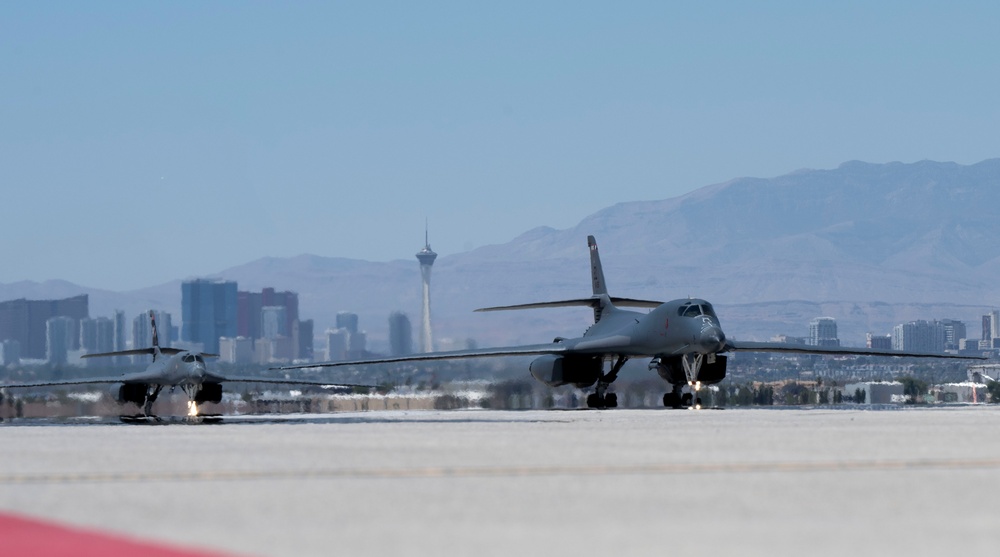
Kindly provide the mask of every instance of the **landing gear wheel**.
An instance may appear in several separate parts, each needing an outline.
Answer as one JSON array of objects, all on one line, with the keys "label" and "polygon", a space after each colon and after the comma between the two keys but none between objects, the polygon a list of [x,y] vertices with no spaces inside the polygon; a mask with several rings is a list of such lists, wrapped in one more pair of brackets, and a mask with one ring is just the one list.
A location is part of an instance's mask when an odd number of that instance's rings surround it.
[{"label": "landing gear wheel", "polygon": [[617,393],[608,393],[605,397],[605,407],[610,408],[616,408],[618,405]]},{"label": "landing gear wheel", "polygon": [[681,404],[682,406],[686,406],[688,407],[692,405],[692,401],[693,397],[690,393],[684,393],[681,397]]},{"label": "landing gear wheel", "polygon": [[669,408],[678,409],[682,407],[682,403],[680,397],[673,393],[666,393],[663,397],[663,403],[665,407]]},{"label": "landing gear wheel", "polygon": [[592,393],[588,395],[586,400],[588,408],[599,408],[603,406],[599,404],[599,398],[596,393]]},{"label": "landing gear wheel", "polygon": [[700,408],[702,405],[702,399],[699,397],[698,396],[695,400],[695,402],[696,406]]}]

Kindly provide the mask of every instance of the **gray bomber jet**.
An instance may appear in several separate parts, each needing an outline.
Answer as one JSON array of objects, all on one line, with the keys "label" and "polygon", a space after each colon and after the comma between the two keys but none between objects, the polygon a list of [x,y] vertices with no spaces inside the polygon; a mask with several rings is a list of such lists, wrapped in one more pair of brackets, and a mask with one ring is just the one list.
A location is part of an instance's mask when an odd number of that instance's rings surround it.
[{"label": "gray bomber jet", "polygon": [[198,416],[198,404],[209,402],[216,403],[222,401],[222,382],[240,382],[287,385],[306,385],[336,387],[375,387],[371,385],[360,385],[301,379],[227,376],[207,370],[205,358],[217,358],[219,355],[168,347],[160,347],[154,312],[149,311],[152,328],[152,346],[148,348],[82,355],[83,358],[140,355],[152,355],[154,361],[143,371],[116,376],[60,380],[54,380],[7,384],[0,384],[0,389],[91,384],[115,384],[119,386],[112,391],[119,403],[134,403],[142,408],[145,416],[149,418],[152,405],[164,387],[179,388],[189,397],[188,407],[189,415]]},{"label": "gray bomber jet", "polygon": [[[552,386],[571,384],[581,388],[595,387],[587,399],[588,406],[594,408],[617,407],[617,394],[608,391],[625,363],[632,358],[651,358],[649,369],[656,372],[671,385],[671,390],[663,396],[663,405],[674,408],[701,405],[697,394],[701,387],[721,382],[726,375],[727,353],[742,351],[842,355],[903,356],[937,358],[983,359],[949,355],[860,348],[799,346],[777,343],[735,341],[726,337],[712,305],[705,300],[689,298],[664,302],[613,297],[608,294],[595,237],[588,236],[591,261],[593,295],[586,298],[484,308],[476,310],[480,312],[574,306],[593,307],[595,323],[580,337],[556,339],[547,344],[428,353],[389,358],[306,364],[276,368],[283,370],[305,368],[520,355],[538,355],[528,366],[533,378]],[[620,309],[624,307],[652,308],[646,313]],[[608,360],[611,364],[609,371],[604,371]]]}]

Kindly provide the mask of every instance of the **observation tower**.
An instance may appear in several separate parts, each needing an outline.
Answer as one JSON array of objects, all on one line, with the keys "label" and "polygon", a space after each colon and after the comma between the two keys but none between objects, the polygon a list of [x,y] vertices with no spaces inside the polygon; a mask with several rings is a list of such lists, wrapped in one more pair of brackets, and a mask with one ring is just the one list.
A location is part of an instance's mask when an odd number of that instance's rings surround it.
[{"label": "observation tower", "polygon": [[430,293],[429,286],[432,266],[437,256],[437,254],[431,250],[429,243],[427,228],[425,226],[425,247],[420,251],[416,255],[420,265],[422,280],[422,292],[423,296],[420,344],[420,350],[425,353],[433,351],[430,312]]}]

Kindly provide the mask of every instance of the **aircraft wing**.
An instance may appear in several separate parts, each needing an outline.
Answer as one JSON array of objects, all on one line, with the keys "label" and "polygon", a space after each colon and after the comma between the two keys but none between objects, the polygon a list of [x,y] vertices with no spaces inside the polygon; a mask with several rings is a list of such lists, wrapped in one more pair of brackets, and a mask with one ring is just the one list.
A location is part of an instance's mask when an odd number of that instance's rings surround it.
[{"label": "aircraft wing", "polygon": [[49,386],[84,385],[85,384],[106,384],[123,383],[128,382],[130,378],[126,376],[119,376],[115,377],[101,377],[77,379],[57,380],[44,380],[31,382],[0,384],[0,389],[9,388],[27,388]]},{"label": "aircraft wing", "polygon": [[911,352],[891,350],[844,347],[826,347],[770,342],[730,341],[726,344],[726,351],[789,353],[826,355],[848,355],[881,356],[913,357],[947,359],[984,360],[988,358],[981,356],[963,356],[951,354],[937,353]]},{"label": "aircraft wing", "polygon": [[[513,310],[546,308],[583,306],[588,307],[597,307],[600,303],[600,297],[596,296],[592,297],[557,301],[555,301],[521,304],[480,308],[473,311],[478,312],[483,312]],[[613,305],[624,307],[639,307],[654,308],[663,304],[663,302],[657,301],[615,297],[611,297],[610,300]]]},{"label": "aircraft wing", "polygon": [[488,348],[426,353],[395,357],[342,361],[321,362],[278,367],[273,369],[283,370],[302,369],[321,367],[333,367],[421,361],[479,358],[506,356],[557,354],[565,352],[569,348],[559,343],[530,345],[511,347]]},{"label": "aircraft wing", "polygon": [[267,377],[237,376],[224,376],[217,374],[213,374],[214,379],[224,382],[260,383],[265,384],[288,385],[304,385],[334,387],[353,387],[376,388],[378,385],[366,384],[354,384],[310,379]]},{"label": "aircraft wing", "polygon": [[[0,384],[0,389],[11,388],[24,388],[97,384],[107,384],[149,382],[156,383],[157,377],[143,377],[136,374],[126,376],[60,380],[46,380],[31,382]],[[346,387],[360,387],[375,388],[377,385],[340,383],[336,382],[306,379],[283,378],[222,376],[217,374],[211,374],[206,380],[225,382],[240,382],[274,384],[295,385],[331,386]]]}]

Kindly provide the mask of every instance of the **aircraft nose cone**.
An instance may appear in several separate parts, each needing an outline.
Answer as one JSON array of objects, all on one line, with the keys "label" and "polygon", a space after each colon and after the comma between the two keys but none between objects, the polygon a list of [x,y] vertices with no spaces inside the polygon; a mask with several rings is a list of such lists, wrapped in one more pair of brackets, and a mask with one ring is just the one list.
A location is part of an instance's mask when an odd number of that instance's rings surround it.
[{"label": "aircraft nose cone", "polygon": [[699,343],[704,350],[705,353],[712,353],[722,351],[725,341],[725,335],[719,327],[712,326],[703,329],[700,336]]}]

